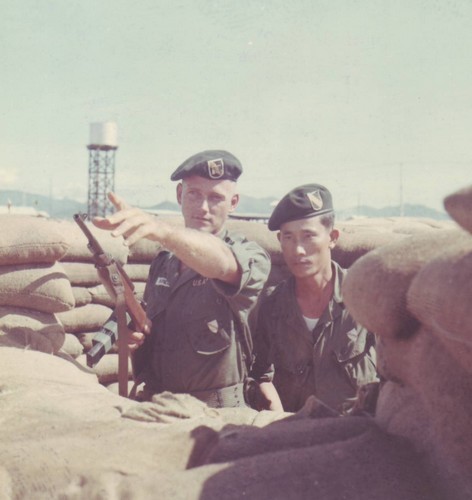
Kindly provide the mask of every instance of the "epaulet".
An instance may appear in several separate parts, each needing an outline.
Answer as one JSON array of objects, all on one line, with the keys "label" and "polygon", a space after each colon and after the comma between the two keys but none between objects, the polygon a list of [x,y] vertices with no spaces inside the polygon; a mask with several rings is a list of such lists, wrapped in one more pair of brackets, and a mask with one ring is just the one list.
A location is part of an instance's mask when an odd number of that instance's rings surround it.
[{"label": "epaulet", "polygon": [[232,245],[237,242],[243,242],[248,241],[246,237],[243,233],[235,232],[230,232],[232,233],[227,232],[227,233],[223,239],[223,241],[229,245]]}]

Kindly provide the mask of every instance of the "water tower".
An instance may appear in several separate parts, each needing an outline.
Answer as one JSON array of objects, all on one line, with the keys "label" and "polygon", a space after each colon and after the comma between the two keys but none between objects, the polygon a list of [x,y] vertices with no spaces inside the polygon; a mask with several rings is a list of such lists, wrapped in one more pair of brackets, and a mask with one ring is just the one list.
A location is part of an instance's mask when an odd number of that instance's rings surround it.
[{"label": "water tower", "polygon": [[117,135],[117,124],[113,122],[90,123],[90,142],[87,147],[89,151],[89,168],[88,191],[88,214],[90,217],[97,216],[104,216],[113,212],[113,207],[107,197],[107,193],[114,190],[115,160],[115,155],[118,148]]}]

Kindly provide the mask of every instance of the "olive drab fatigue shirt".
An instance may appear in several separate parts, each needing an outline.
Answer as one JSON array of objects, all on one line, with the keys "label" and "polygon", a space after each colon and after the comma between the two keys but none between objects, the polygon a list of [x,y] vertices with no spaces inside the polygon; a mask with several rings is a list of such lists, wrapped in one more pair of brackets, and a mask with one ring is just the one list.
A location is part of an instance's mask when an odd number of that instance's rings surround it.
[{"label": "olive drab fatigue shirt", "polygon": [[334,282],[333,296],[312,332],[308,330],[295,296],[295,280],[293,276],[281,283],[262,301],[258,317],[258,323],[254,333],[255,349],[255,361],[251,375],[260,382],[272,381],[277,389],[285,411],[298,411],[303,405],[309,395],[314,395],[331,409],[341,413],[348,412],[354,401],[358,387],[367,383],[378,381],[375,364],[374,335],[357,325],[344,307],[341,294],[341,287],[346,271],[333,262]]},{"label": "olive drab fatigue shirt", "polygon": [[145,381],[147,388],[154,392],[169,391],[179,393],[190,393],[224,388],[245,381],[252,358],[252,340],[248,327],[248,314],[255,304],[270,272],[270,259],[261,247],[239,235],[224,231],[220,236],[231,249],[243,274],[238,286],[206,278],[189,268],[179,274],[180,261],[171,252],[161,252],[152,262],[144,296],[147,314],[152,323],[151,333],[135,354],[133,367],[136,379]]}]

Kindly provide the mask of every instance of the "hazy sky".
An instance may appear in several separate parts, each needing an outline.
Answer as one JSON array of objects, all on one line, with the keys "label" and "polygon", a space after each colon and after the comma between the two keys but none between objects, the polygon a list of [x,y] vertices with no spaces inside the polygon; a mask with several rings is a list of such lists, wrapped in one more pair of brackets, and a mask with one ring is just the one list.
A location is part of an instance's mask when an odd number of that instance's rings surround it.
[{"label": "hazy sky", "polygon": [[308,182],[324,182],[333,192],[335,204],[341,209],[361,203],[379,206],[399,203],[402,185],[404,202],[423,203],[440,209],[443,196],[472,183],[472,2],[468,0],[164,0],[0,0],[1,77],[0,82],[0,189],[17,189],[87,200],[89,123],[113,119],[119,126],[119,147],[116,157],[116,190],[133,203],[147,205],[175,197],[169,175],[187,157],[203,149],[227,149],[239,157],[246,169],[240,181],[240,192],[252,196],[281,196],[292,187]]}]

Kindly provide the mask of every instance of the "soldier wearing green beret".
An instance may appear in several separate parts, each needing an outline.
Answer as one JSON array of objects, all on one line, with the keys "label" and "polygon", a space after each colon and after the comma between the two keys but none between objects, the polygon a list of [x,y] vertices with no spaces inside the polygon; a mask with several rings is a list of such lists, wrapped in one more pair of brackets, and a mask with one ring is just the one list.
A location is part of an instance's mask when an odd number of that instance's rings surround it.
[{"label": "soldier wearing green beret", "polygon": [[309,184],[292,189],[278,204],[271,215],[268,225],[270,230],[277,231],[284,259],[291,273],[290,278],[276,286],[261,302],[255,334],[255,360],[251,375],[259,384],[259,388],[266,400],[266,408],[274,410],[297,411],[303,406],[308,396],[313,395],[322,403],[321,407],[330,409],[333,414],[346,414],[352,409],[358,389],[363,385],[378,381],[375,364],[374,336],[355,323],[344,306],[341,292],[342,284],[346,271],[331,259],[331,250],[335,246],[339,233],[334,227],[334,215],[331,194],[323,185]]},{"label": "soldier wearing green beret", "polygon": [[229,233],[224,227],[228,214],[236,208],[239,198],[236,187],[236,182],[243,169],[236,157],[226,151],[211,150],[194,155],[181,164],[172,175],[171,180],[180,181],[177,187],[177,200],[181,206],[185,227],[178,228],[137,208],[130,207],[115,195],[111,194],[111,199],[118,211],[107,218],[94,220],[100,228],[111,229],[116,236],[123,235],[130,246],[142,237],[157,241],[167,250],[159,253],[152,263],[144,295],[150,326],[145,332],[130,332],[130,348],[135,350],[133,357],[133,367],[136,380],[145,382],[145,394],[150,395],[164,391],[191,394],[212,407],[228,407],[245,406],[243,388],[252,358],[252,341],[248,327],[248,315],[255,304],[270,271],[270,259],[261,247],[239,235]]}]

